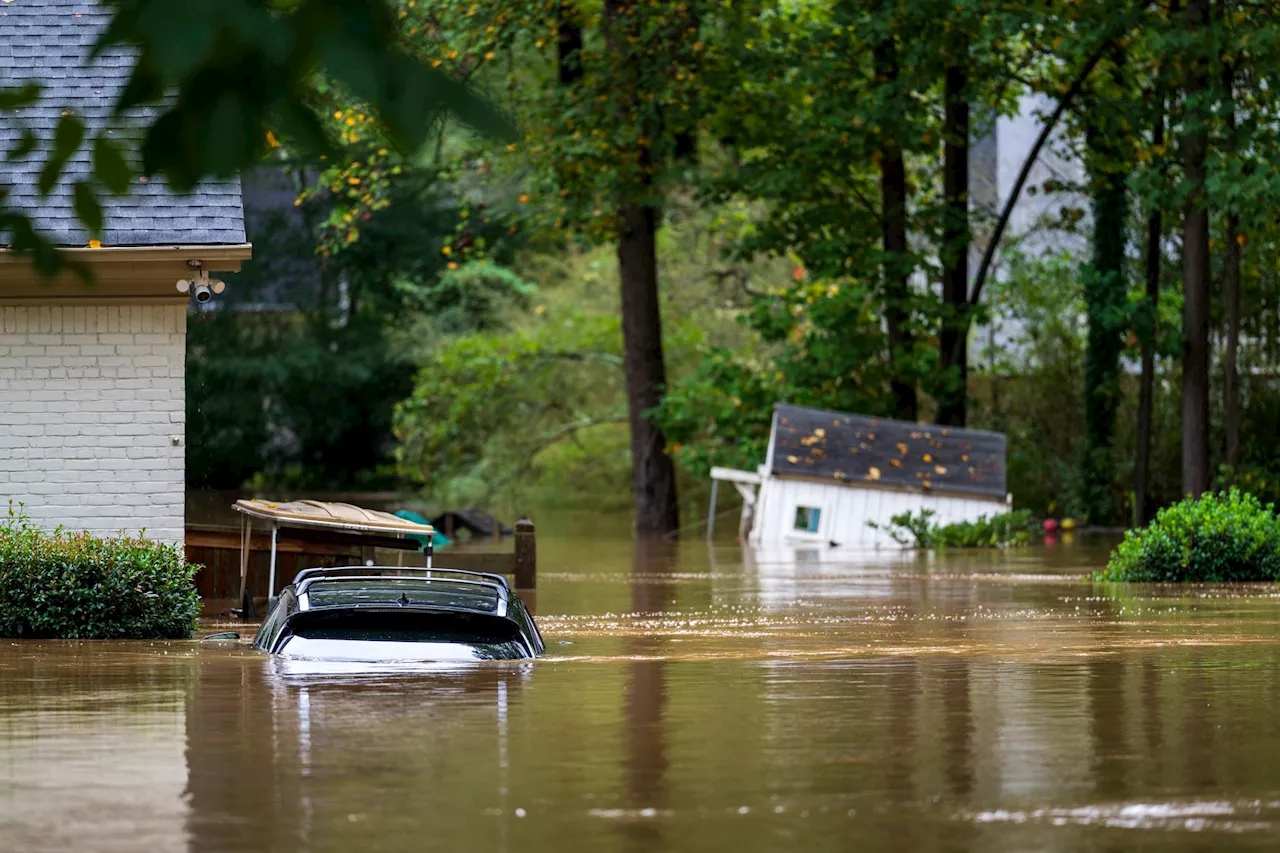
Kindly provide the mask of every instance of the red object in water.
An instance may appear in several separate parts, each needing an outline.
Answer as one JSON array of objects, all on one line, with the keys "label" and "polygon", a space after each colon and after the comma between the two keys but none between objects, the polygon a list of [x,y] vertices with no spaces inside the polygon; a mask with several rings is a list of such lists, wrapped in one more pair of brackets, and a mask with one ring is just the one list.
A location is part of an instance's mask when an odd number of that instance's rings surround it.
[{"label": "red object in water", "polygon": [[1043,521],[1043,529],[1048,532],[1058,530],[1059,524],[1057,520],[1050,518]]}]

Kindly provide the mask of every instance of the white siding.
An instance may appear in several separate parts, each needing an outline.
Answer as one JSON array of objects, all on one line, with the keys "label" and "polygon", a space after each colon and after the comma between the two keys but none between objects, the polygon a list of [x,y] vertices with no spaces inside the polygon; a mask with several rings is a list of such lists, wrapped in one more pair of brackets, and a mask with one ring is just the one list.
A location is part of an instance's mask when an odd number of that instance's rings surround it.
[{"label": "white siding", "polygon": [[[936,513],[935,522],[945,524],[974,520],[983,515],[991,516],[1008,510],[1004,502],[905,492],[781,478],[769,476],[763,482],[760,489],[760,505],[751,539],[752,544],[766,548],[836,547],[846,549],[899,548],[898,544],[884,532],[867,526],[869,520],[886,527],[894,515],[930,509]],[[814,507],[821,510],[818,532],[811,534],[793,529],[798,507]]]},{"label": "white siding", "polygon": [[26,512],[41,525],[108,534],[145,528],[147,537],[181,543],[184,525],[185,365],[186,304],[125,306],[0,306],[0,512],[6,511],[8,499],[24,503]]}]

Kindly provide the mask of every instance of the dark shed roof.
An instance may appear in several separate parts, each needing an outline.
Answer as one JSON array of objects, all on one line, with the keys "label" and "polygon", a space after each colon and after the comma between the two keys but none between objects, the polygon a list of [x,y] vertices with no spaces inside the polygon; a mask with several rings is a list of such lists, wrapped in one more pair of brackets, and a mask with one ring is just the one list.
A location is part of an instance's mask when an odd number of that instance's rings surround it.
[{"label": "dark shed roof", "polygon": [[779,404],[775,410],[769,469],[774,474],[826,478],[849,484],[872,483],[1001,499],[1006,497],[1006,437],[1002,434],[977,430],[942,427]]},{"label": "dark shed roof", "polygon": [[[22,110],[0,110],[0,150],[9,150],[22,135],[23,126],[31,128],[46,146],[64,109],[74,110],[86,123],[89,139],[104,127],[129,150],[135,148],[146,123],[142,112],[125,121],[110,119],[111,110],[133,67],[128,51],[112,50],[86,67],[85,58],[110,19],[110,11],[91,0],[8,0],[0,6],[0,73],[4,86],[15,87],[32,80],[45,86],[42,99]],[[244,244],[245,240],[239,180],[209,181],[185,196],[172,193],[160,179],[136,180],[129,194],[121,199],[102,194],[105,217],[103,245],[123,246]],[[44,158],[40,153],[21,161],[4,163],[0,181],[12,187],[8,202],[31,216],[46,235],[63,246],[85,246],[89,237],[76,219],[71,199],[71,183],[89,173],[91,147],[87,144],[70,163],[53,195],[41,200],[35,182]],[[7,243],[7,235],[0,235],[0,244]]]}]

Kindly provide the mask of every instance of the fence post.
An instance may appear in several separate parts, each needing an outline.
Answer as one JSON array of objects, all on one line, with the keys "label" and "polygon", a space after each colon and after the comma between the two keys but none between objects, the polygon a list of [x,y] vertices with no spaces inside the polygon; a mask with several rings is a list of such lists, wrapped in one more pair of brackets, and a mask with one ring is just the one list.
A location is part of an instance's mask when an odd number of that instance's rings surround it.
[{"label": "fence post", "polygon": [[530,519],[522,518],[515,524],[514,543],[514,563],[515,585],[517,590],[536,590],[536,544],[535,525]]}]

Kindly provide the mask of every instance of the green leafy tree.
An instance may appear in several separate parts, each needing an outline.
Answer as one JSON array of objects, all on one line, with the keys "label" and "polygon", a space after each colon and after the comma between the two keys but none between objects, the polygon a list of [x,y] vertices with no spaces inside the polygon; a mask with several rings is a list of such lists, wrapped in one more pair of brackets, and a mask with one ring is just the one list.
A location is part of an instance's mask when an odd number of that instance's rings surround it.
[{"label": "green leafy tree", "polygon": [[[450,111],[473,126],[495,133],[508,132],[508,125],[492,107],[455,78],[410,55],[401,47],[395,9],[384,0],[301,0],[283,5],[261,0],[192,3],[181,0],[106,0],[113,18],[92,52],[124,50],[133,68],[132,77],[111,106],[115,117],[133,116],[147,125],[137,152],[122,150],[103,133],[89,141],[82,118],[69,112],[61,118],[40,171],[40,191],[47,195],[59,180],[72,156],[87,143],[92,146],[93,179],[76,185],[76,211],[90,233],[99,234],[103,225],[99,192],[126,193],[133,172],[165,178],[176,191],[189,190],[206,177],[230,177],[259,161],[279,136],[290,138],[301,148],[322,154],[331,144],[313,109],[319,72],[340,83],[368,104],[389,135],[407,152],[420,147],[443,112]],[[14,251],[31,256],[42,272],[53,274],[66,262],[25,213],[0,200],[0,227]],[[33,103],[42,96],[38,79],[0,92],[0,107],[11,110]],[[21,160],[38,155],[44,146],[29,134],[22,145],[4,156]]]}]

